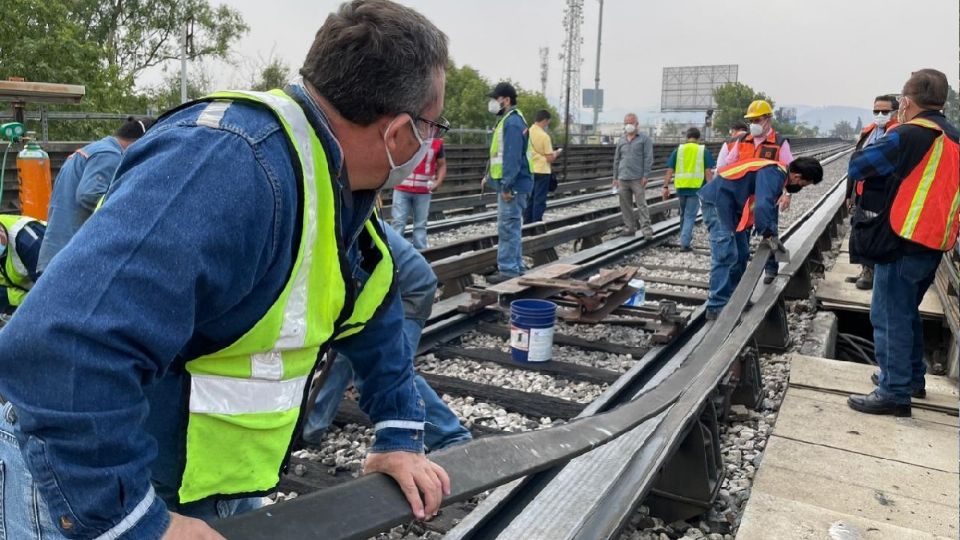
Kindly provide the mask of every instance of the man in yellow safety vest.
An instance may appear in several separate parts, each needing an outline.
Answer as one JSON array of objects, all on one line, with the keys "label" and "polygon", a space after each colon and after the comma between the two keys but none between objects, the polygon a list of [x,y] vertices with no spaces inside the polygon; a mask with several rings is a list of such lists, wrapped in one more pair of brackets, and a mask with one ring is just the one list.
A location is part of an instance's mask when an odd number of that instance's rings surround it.
[{"label": "man in yellow safety vest", "polygon": [[704,183],[712,179],[715,163],[711,152],[700,141],[700,132],[698,128],[692,127],[687,130],[687,141],[672,152],[668,159],[663,188],[663,199],[669,198],[669,184],[674,181],[681,214],[681,229],[680,242],[682,251],[692,251],[691,246],[693,231],[700,205],[698,192]]},{"label": "man in yellow safety vest", "polygon": [[440,122],[448,57],[446,36],[418,12],[387,0],[353,0],[330,15],[319,30],[300,71],[302,78],[271,92],[219,92],[166,113],[124,156],[103,205],[52,262],[0,335],[0,456],[4,473],[4,526],[8,538],[103,538],[221,539],[205,522],[257,506],[261,496],[275,491],[308,407],[308,385],[323,354],[332,348],[350,359],[361,396],[359,404],[374,423],[375,434],[364,470],[393,476],[420,520],[435,515],[450,482],[445,472],[423,455],[424,404],[415,387],[411,348],[403,338],[403,309],[394,285],[395,268],[374,203],[379,189],[390,189],[405,179],[447,127]]}]

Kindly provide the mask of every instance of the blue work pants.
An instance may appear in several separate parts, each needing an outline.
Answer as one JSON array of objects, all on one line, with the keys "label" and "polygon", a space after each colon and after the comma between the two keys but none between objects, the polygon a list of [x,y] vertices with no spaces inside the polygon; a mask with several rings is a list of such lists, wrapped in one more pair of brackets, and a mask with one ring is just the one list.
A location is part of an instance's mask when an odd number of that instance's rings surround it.
[{"label": "blue work pants", "polygon": [[932,251],[902,256],[894,262],[875,265],[870,319],[874,329],[874,342],[877,362],[880,368],[880,384],[877,391],[880,396],[902,404],[910,403],[912,391],[924,388],[924,377],[926,369],[923,359],[923,326],[918,307],[933,281],[942,256],[940,252]]},{"label": "blue work pants", "polygon": [[693,232],[696,222],[697,215],[700,209],[700,198],[696,195],[677,195],[680,210],[681,222],[680,244],[683,248],[687,248],[691,247]]},{"label": "blue work pants", "polygon": [[718,312],[726,305],[744,273],[750,256],[749,249],[749,240],[747,232],[737,232],[732,229],[721,220],[715,205],[703,202],[701,210],[704,221],[708,228],[711,253],[711,264],[708,299],[706,305],[708,310]]},{"label": "blue work pants", "polygon": [[516,193],[512,199],[508,202],[503,199],[502,194],[498,193],[498,252],[497,261],[499,272],[504,275],[512,277],[520,276],[524,268],[522,253],[522,215],[529,201],[530,193]]},{"label": "blue work pants", "polygon": [[427,225],[432,194],[428,193],[413,193],[394,189],[391,210],[391,224],[394,230],[403,235],[404,229],[409,219],[413,219],[413,226],[412,243],[419,251],[428,248],[427,235]]}]

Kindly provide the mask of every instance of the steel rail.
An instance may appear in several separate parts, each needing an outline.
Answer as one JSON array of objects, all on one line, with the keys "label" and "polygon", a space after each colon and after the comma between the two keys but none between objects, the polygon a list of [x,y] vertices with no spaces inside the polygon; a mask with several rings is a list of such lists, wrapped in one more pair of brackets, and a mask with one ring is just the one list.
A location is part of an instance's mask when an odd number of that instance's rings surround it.
[{"label": "steel rail", "polygon": [[[457,502],[507,481],[527,476],[527,486],[535,472],[548,470],[609,441],[669,409],[686,395],[692,380],[704,379],[698,375],[708,366],[718,370],[716,359],[734,347],[726,342],[730,336],[745,334],[733,332],[741,318],[729,315],[741,314],[762,272],[768,249],[761,246],[721,318],[709,326],[703,340],[675,371],[658,384],[639,393],[640,398],[603,413],[605,407],[615,407],[614,396],[636,395],[637,371],[648,369],[659,354],[663,359],[680,358],[676,350],[688,345],[703,324],[699,316],[680,340],[650,353],[651,361],[640,363],[605,393],[607,405],[594,403],[587,410],[600,414],[573,421],[566,425],[538,431],[484,439],[432,455],[432,459],[446,468],[454,481],[454,493],[445,502]],[[295,500],[216,523],[217,529],[232,538],[271,538],[288,535],[303,538],[363,538],[412,518],[409,507],[395,483],[384,475],[370,475],[353,482],[304,496]],[[782,274],[761,297],[762,304],[754,307],[743,320],[762,318],[787,284]],[[799,267],[795,261],[783,271],[795,272]],[[808,243],[818,238],[804,235]],[[713,380],[713,386],[722,375],[721,371]],[[734,354],[726,359],[727,364],[733,361]],[[373,513],[368,511],[371,505],[378,509]]]}]

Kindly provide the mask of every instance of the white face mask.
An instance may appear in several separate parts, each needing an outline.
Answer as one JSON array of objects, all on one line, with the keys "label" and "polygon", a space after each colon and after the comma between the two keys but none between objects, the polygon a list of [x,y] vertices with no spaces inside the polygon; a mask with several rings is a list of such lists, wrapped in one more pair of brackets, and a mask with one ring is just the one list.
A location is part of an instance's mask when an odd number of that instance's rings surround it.
[{"label": "white face mask", "polygon": [[749,127],[750,134],[754,137],[759,137],[763,134],[764,128],[763,123],[751,123]]},{"label": "white face mask", "polygon": [[491,114],[497,114],[501,111],[501,106],[499,102],[495,99],[491,99],[488,103],[488,112]]},{"label": "white face mask", "polygon": [[[391,169],[385,182],[380,188],[381,190],[394,188],[408,178],[416,167],[422,162],[430,147],[430,140],[424,140],[421,136],[411,120],[411,128],[417,140],[420,144],[418,151],[406,162],[396,166],[389,149],[385,144],[388,159]],[[392,121],[385,132],[384,140],[386,141],[386,135],[393,123]]]},{"label": "white face mask", "polygon": [[628,134],[632,134],[636,132],[637,130],[637,126],[633,124],[626,124],[624,127],[624,131]]},{"label": "white face mask", "polygon": [[879,113],[875,115],[874,120],[877,126],[881,127],[885,127],[889,121],[891,116],[890,113],[882,114],[884,113]]}]

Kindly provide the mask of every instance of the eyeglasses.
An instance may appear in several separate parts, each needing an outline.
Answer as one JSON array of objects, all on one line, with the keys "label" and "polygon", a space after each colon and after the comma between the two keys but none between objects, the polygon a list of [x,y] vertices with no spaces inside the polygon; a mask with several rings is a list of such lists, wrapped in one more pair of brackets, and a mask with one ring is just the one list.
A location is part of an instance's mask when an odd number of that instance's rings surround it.
[{"label": "eyeglasses", "polygon": [[423,139],[433,139],[442,137],[450,128],[450,124],[448,120],[443,117],[439,117],[436,121],[430,120],[414,114],[410,113],[410,116],[415,119],[415,123],[416,129]]},{"label": "eyeglasses", "polygon": [[880,110],[874,109],[873,112],[874,115],[881,114],[888,114],[893,112],[893,110],[892,109],[888,110]]}]

